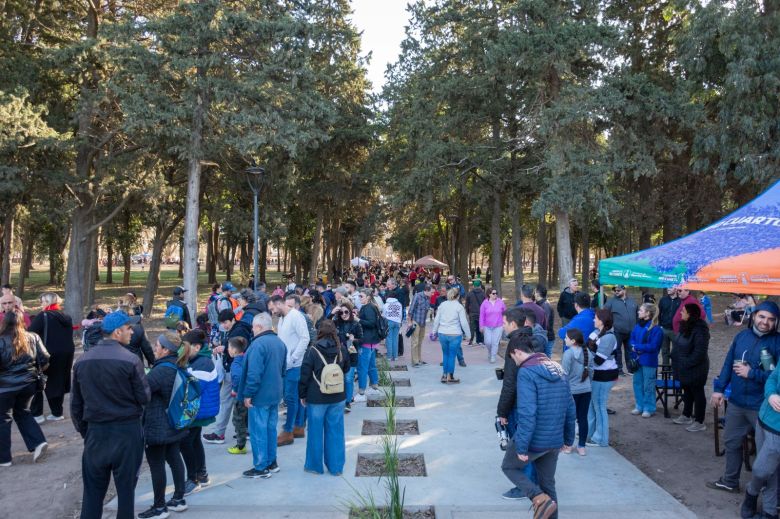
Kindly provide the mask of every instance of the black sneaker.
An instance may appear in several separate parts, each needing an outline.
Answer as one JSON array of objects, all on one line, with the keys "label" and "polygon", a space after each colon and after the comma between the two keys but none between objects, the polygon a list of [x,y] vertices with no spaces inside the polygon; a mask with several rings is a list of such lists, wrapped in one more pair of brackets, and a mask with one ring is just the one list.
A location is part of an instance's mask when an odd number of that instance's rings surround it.
[{"label": "black sneaker", "polygon": [[172,498],[166,503],[166,507],[169,511],[178,512],[182,512],[187,510],[188,506],[183,498],[181,499]]},{"label": "black sneaker", "polygon": [[152,518],[157,519],[165,519],[169,517],[169,513],[167,507],[157,508],[153,506],[151,508],[143,512],[138,514],[138,519],[148,519]]},{"label": "black sneaker", "polygon": [[758,496],[750,494],[750,493],[746,488],[744,501],[742,502],[740,512],[742,518],[752,518],[756,515],[758,508]]},{"label": "black sneaker", "polygon": [[713,482],[707,482],[706,487],[717,490],[725,491],[731,493],[739,493],[740,491],[739,486],[731,486],[724,483],[720,479]]},{"label": "black sneaker", "polygon": [[206,473],[204,474],[198,475],[198,481],[202,487],[210,486],[211,482],[209,475]]},{"label": "black sneaker", "polygon": [[201,436],[206,443],[215,444],[224,444],[225,442],[224,434],[222,435],[218,435],[214,433],[208,433]]},{"label": "black sneaker", "polygon": [[189,479],[185,481],[184,493],[184,497],[185,496],[189,495],[196,491],[201,489],[200,483]]},{"label": "black sneaker", "polygon": [[615,415],[616,413],[616,411],[610,408],[607,408],[607,414],[610,415]]},{"label": "black sneaker", "polygon": [[351,403],[349,403],[345,405],[345,413],[350,413],[351,411]]},{"label": "black sneaker", "polygon": [[244,472],[243,471],[243,476],[247,478],[255,479],[262,478],[266,479],[271,477],[271,473],[268,469],[258,470],[253,468]]},{"label": "black sneaker", "polygon": [[461,361],[463,362],[459,362],[459,366],[462,367],[467,367],[467,363],[466,365],[465,361]]},{"label": "black sneaker", "polygon": [[273,462],[264,469],[272,473],[277,473],[280,471],[280,467],[278,465],[276,461]]}]

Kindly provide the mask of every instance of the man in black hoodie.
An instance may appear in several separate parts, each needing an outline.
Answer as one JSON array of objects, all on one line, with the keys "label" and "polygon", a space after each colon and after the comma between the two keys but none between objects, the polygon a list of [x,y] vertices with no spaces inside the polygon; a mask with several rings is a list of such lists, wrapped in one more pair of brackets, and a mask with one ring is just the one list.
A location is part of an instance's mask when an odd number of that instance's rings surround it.
[{"label": "man in black hoodie", "polygon": [[471,335],[472,339],[469,342],[469,346],[476,337],[476,343],[480,345],[484,344],[484,338],[479,326],[479,318],[481,305],[486,298],[486,294],[482,288],[482,281],[476,278],[473,282],[474,288],[466,295],[465,308],[469,319],[469,323],[471,330]]},{"label": "man in black hoodie", "polygon": [[220,345],[213,348],[213,352],[222,355],[222,362],[225,372],[220,391],[220,409],[215,421],[213,431],[203,435],[203,440],[208,443],[217,444],[225,444],[224,434],[231,417],[234,399],[231,395],[232,387],[230,375],[230,369],[233,359],[230,355],[227,346],[229,340],[234,337],[243,337],[247,340],[247,344],[251,343],[252,335],[251,325],[242,320],[236,320],[233,310],[221,310],[218,318],[221,331]]}]

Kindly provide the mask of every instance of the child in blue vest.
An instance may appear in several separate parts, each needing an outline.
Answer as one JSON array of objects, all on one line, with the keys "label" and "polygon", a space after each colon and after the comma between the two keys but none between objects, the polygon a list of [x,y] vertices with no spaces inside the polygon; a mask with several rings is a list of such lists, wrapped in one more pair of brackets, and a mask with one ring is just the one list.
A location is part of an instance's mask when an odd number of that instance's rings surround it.
[{"label": "child in blue vest", "polygon": [[236,435],[236,445],[228,449],[229,454],[247,454],[246,446],[248,427],[248,410],[244,405],[243,396],[239,394],[239,387],[244,368],[244,358],[247,347],[247,340],[243,337],[237,336],[229,339],[228,344],[228,351],[233,360],[230,369],[232,391],[231,396],[235,399],[232,417],[232,421]]}]

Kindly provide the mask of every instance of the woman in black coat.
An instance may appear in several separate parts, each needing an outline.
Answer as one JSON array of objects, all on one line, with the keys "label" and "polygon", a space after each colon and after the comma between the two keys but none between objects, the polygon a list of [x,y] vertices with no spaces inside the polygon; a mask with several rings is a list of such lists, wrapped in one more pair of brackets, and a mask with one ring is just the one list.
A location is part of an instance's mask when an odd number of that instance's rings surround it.
[{"label": "woman in black coat", "polygon": [[[70,393],[71,379],[71,372],[75,349],[72,318],[62,311],[60,298],[55,292],[45,292],[39,297],[42,311],[36,315],[28,330],[39,335],[50,355],[50,362],[46,374],[48,378],[45,390],[51,413],[46,419],[52,421],[64,420],[63,407],[65,394]],[[43,423],[43,394],[39,391],[33,400],[31,407],[31,411],[38,423]]]},{"label": "woman in black coat", "polygon": [[684,408],[681,416],[673,421],[677,424],[686,425],[689,432],[705,431],[706,427],[703,423],[706,410],[706,401],[704,389],[706,384],[709,371],[708,347],[710,338],[710,333],[706,322],[702,319],[700,307],[696,304],[685,304],[681,312],[680,332],[675,336],[671,356],[675,379],[680,383],[683,393]]},{"label": "woman in black coat", "polygon": [[358,349],[363,337],[362,327],[359,321],[353,313],[354,306],[349,302],[345,300],[333,310],[332,315],[333,321],[336,326],[340,343],[347,348],[349,355],[350,368],[345,377],[346,402],[345,411],[350,413],[354,390],[354,374],[358,364]]},{"label": "woman in black coat", "polygon": [[0,325],[0,467],[7,467],[12,465],[11,450],[11,419],[15,421],[28,450],[34,452],[33,462],[37,461],[45,452],[48,445],[39,425],[34,419],[30,409],[30,403],[36,393],[38,376],[38,369],[45,369],[49,361],[49,355],[39,337],[24,330],[24,314],[18,309],[6,312]]},{"label": "woman in black coat", "polygon": [[[185,471],[180,449],[181,440],[188,436],[188,429],[177,430],[171,424],[167,414],[167,410],[177,375],[177,368],[186,370],[189,358],[189,350],[185,348],[181,349],[181,354],[177,354],[182,344],[180,336],[174,332],[167,331],[159,336],[153,348],[155,360],[153,367],[146,376],[151,392],[151,400],[144,410],[143,421],[146,457],[149,465],[153,483],[154,503],[150,509],[140,514],[139,518],[165,517],[168,511],[180,512],[186,509],[187,505],[184,499]],[[174,493],[171,500],[165,501],[165,489],[167,484],[165,465],[166,461],[171,470],[174,483]]]},{"label": "woman in black coat", "polygon": [[365,393],[366,387],[369,382],[373,390],[378,390],[378,371],[376,365],[376,352],[381,340],[378,333],[378,322],[381,315],[373,299],[372,289],[362,289],[359,294],[362,305],[359,312],[359,321],[363,331],[363,337],[358,352],[358,388],[359,394],[355,397],[355,401],[366,401]]}]

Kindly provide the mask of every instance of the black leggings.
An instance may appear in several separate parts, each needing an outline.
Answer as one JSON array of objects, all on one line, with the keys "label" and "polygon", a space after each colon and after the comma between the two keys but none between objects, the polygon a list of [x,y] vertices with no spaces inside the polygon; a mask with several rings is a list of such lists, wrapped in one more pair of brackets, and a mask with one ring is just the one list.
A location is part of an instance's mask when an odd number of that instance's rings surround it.
[{"label": "black leggings", "polygon": [[589,431],[588,418],[588,412],[591,400],[591,392],[572,395],[575,403],[576,414],[576,418],[578,429],[578,433],[579,437],[578,446],[584,448]]},{"label": "black leggings", "polygon": [[182,440],[181,445],[181,452],[187,471],[187,479],[196,482],[200,479],[204,479],[208,475],[206,467],[205,453],[201,438],[202,427],[189,428],[189,435]]},{"label": "black leggings", "polygon": [[703,423],[705,417],[706,407],[706,399],[703,385],[698,385],[696,386],[682,386],[683,398],[684,405],[682,414],[687,417],[691,417],[693,412],[693,419],[699,423]]},{"label": "black leggings", "polygon": [[184,495],[184,466],[181,455],[180,448],[180,442],[178,441],[170,444],[160,445],[147,445],[145,451],[148,464],[150,468],[154,495],[154,508],[162,508],[166,505],[165,492],[167,482],[165,466],[166,461],[171,469],[174,485],[173,499],[182,499]]},{"label": "black leggings", "polygon": [[[30,410],[33,416],[42,416],[44,412],[43,402],[44,393],[40,391],[35,393],[35,395],[30,406]],[[64,395],[57,397],[47,397],[50,409],[52,415],[57,416],[63,416]]]}]

